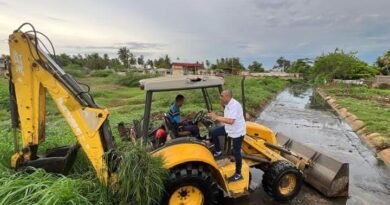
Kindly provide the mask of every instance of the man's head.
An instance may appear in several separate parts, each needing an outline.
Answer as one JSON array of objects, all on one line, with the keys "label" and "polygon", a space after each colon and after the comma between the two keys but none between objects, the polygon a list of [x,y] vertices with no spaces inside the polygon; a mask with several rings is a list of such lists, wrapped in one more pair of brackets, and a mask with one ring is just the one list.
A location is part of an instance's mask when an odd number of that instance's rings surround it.
[{"label": "man's head", "polygon": [[225,90],[221,92],[220,97],[221,104],[226,105],[228,104],[232,97],[232,91],[230,90]]},{"label": "man's head", "polygon": [[175,102],[178,107],[180,107],[184,104],[185,98],[183,95],[180,94],[176,96],[175,101]]}]

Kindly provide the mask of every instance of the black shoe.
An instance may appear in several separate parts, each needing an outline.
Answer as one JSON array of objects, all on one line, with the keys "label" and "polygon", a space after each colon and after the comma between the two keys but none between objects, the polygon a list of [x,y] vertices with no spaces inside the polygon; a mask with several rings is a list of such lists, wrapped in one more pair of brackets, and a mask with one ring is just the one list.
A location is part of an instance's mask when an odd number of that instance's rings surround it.
[{"label": "black shoe", "polygon": [[230,182],[233,182],[238,181],[243,179],[243,176],[240,174],[236,174],[238,173],[235,174],[232,176],[228,178],[229,183]]}]

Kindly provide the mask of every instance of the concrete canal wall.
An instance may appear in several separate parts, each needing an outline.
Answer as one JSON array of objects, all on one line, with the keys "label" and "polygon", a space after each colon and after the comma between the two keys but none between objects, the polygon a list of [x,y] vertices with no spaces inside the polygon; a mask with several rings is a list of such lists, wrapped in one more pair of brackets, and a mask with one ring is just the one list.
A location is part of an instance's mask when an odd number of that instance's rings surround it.
[{"label": "concrete canal wall", "polygon": [[365,129],[365,123],[361,120],[355,115],[347,110],[347,108],[340,106],[342,105],[337,104],[336,100],[329,95],[322,89],[318,88],[317,92],[327,103],[338,115],[341,119],[345,121],[360,138],[364,142],[368,145],[373,152],[377,155],[377,158],[381,160],[390,168],[390,148],[384,149],[383,150],[377,149],[381,143],[376,140],[381,135],[378,133],[367,133]]}]

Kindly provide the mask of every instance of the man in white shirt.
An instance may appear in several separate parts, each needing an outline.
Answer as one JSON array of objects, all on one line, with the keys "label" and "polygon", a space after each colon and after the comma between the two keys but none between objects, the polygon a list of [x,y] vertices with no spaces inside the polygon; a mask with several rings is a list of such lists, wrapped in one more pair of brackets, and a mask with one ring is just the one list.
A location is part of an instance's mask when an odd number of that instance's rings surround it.
[{"label": "man in white shirt", "polygon": [[222,105],[224,105],[224,116],[219,116],[214,112],[208,113],[212,120],[221,122],[225,124],[224,126],[218,127],[212,130],[211,133],[212,141],[215,145],[215,151],[214,156],[218,157],[222,155],[222,152],[220,147],[219,136],[223,135],[232,138],[233,142],[233,152],[236,164],[236,170],[233,176],[229,177],[229,181],[235,181],[240,180],[243,178],[241,174],[242,161],[241,152],[241,145],[244,137],[246,133],[246,128],[245,119],[243,114],[243,110],[241,105],[238,101],[233,98],[231,90],[224,90],[220,95],[220,100]]}]

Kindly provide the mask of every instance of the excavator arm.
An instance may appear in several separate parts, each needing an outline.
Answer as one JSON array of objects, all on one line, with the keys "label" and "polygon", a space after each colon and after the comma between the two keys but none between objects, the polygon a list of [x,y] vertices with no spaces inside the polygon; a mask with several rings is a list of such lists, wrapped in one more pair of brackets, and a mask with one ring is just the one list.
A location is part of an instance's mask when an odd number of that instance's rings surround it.
[{"label": "excavator arm", "polygon": [[[95,170],[99,179],[103,182],[107,183],[113,176],[113,170],[109,168],[107,160],[103,157],[113,153],[114,148],[114,144],[108,120],[109,113],[107,109],[99,107],[88,92],[84,91],[71,75],[65,73],[55,62],[48,53],[44,52],[39,43],[35,29],[30,32],[23,32],[19,29],[9,36],[9,43],[11,59],[9,69],[9,74],[11,106],[11,112],[15,136],[15,153],[12,157],[11,162],[11,166],[16,169],[21,169],[28,166],[44,168],[58,172],[66,172],[76,157],[76,153],[79,146],[83,149]],[[59,111],[63,115],[74,134],[79,145],[52,149],[42,155],[37,155],[38,145],[45,141],[45,120],[46,92],[50,95],[54,101]],[[19,147],[19,132],[15,129],[20,126],[21,140],[21,150]],[[106,159],[113,159],[112,155]]]}]

